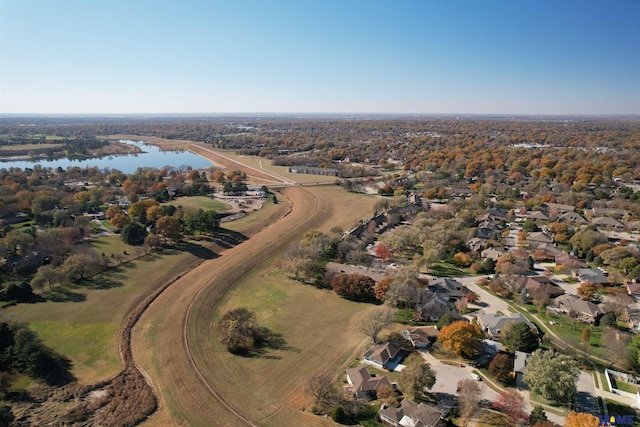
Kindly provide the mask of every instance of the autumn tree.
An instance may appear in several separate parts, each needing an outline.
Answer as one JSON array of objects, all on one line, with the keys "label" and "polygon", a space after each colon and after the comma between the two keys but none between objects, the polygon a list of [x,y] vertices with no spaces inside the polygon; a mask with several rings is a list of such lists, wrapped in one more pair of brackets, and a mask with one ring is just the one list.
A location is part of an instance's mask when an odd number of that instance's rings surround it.
[{"label": "autumn tree", "polygon": [[498,397],[492,404],[492,408],[504,413],[508,416],[509,421],[517,425],[526,422],[528,418],[527,414],[524,411],[524,397],[516,390],[511,389],[509,390],[505,390],[499,393]]},{"label": "autumn tree", "polygon": [[577,289],[577,293],[581,298],[582,299],[587,301],[591,301],[596,293],[596,286],[593,282],[587,281],[588,282],[583,282]]},{"label": "autumn tree", "polygon": [[599,427],[601,424],[599,418],[591,414],[571,411],[565,419],[564,427]]},{"label": "autumn tree", "polygon": [[385,300],[387,291],[388,291],[389,287],[392,282],[392,278],[386,277],[377,282],[374,289],[374,295],[377,300],[381,302]]},{"label": "autumn tree", "polygon": [[172,216],[161,216],[156,222],[155,232],[161,236],[166,240],[178,240],[182,238],[181,232],[182,228],[180,221],[176,218]]},{"label": "autumn tree", "polygon": [[340,274],[335,276],[331,282],[331,286],[337,294],[345,298],[356,301],[369,301],[373,299],[373,290],[375,286],[375,282],[371,277],[357,274]]},{"label": "autumn tree", "polygon": [[539,346],[539,340],[537,334],[533,332],[532,328],[525,322],[508,322],[502,334],[502,342],[510,352],[514,352],[518,351],[530,353],[536,350]]},{"label": "autumn tree", "polygon": [[481,391],[477,381],[469,379],[464,379],[466,380],[459,381],[457,385],[458,399],[458,409],[460,417],[462,420],[462,426],[466,427],[471,419],[480,409]]},{"label": "autumn tree", "polygon": [[591,333],[591,327],[589,326],[585,326],[582,331],[581,337],[581,341],[584,343],[588,343],[589,339],[590,341]]},{"label": "autumn tree", "polygon": [[513,378],[513,370],[514,368],[513,361],[514,363],[513,356],[507,353],[499,353],[494,357],[489,365],[489,373],[493,375],[499,382],[505,385],[509,384]]},{"label": "autumn tree", "polygon": [[435,374],[428,363],[420,363],[411,365],[403,369],[400,376],[399,383],[404,395],[412,396],[414,400],[423,401],[428,401],[433,399],[428,391],[435,383],[436,379]]},{"label": "autumn tree", "polygon": [[376,244],[375,252],[376,256],[384,261],[389,261],[392,257],[392,253],[388,246],[383,242],[380,242]]},{"label": "autumn tree", "polygon": [[369,309],[361,314],[358,319],[357,326],[359,331],[371,339],[375,344],[380,333],[386,328],[391,325],[395,318],[395,311],[385,306],[380,306]]},{"label": "autumn tree", "polygon": [[531,391],[540,394],[546,399],[559,404],[564,404],[572,400],[576,392],[579,373],[579,368],[577,362],[569,356],[558,353],[552,350],[545,350],[539,349],[533,353],[532,357],[528,359],[527,367],[523,381],[530,387]]},{"label": "autumn tree", "polygon": [[464,321],[457,321],[449,325],[443,327],[438,338],[438,342],[440,342],[444,348],[453,351],[456,355],[471,359],[478,355],[480,350],[480,344],[483,336],[479,326],[477,324]]}]

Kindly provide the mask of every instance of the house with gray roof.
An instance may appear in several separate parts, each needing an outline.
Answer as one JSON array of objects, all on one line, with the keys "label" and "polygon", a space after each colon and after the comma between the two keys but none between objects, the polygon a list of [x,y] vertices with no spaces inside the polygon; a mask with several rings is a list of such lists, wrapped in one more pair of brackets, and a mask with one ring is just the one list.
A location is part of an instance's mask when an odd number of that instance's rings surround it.
[{"label": "house with gray roof", "polygon": [[524,374],[526,370],[527,361],[533,354],[529,353],[517,351],[516,350],[514,358],[514,375],[516,380],[516,384],[518,388],[522,388],[526,387],[523,381]]},{"label": "house with gray roof", "polygon": [[514,322],[524,322],[533,330],[538,334],[538,328],[520,313],[511,314],[507,316],[495,313],[481,313],[476,313],[476,318],[481,329],[485,335],[491,339],[495,339],[500,338],[503,331],[508,324]]},{"label": "house with gray roof", "polygon": [[581,299],[576,295],[570,294],[565,294],[555,299],[553,306],[557,311],[564,313],[585,323],[595,323],[600,316],[604,313],[600,306],[589,301],[585,301]]},{"label": "house with gray roof", "polygon": [[579,278],[581,282],[590,282],[596,284],[609,284],[607,277],[600,271],[595,269],[587,268],[583,268],[577,270],[576,274]]},{"label": "house with gray roof", "polygon": [[435,406],[423,403],[416,403],[405,398],[401,403],[399,407],[388,407],[384,404],[378,414],[383,423],[396,427],[440,427],[445,425],[443,418],[445,414]]},{"label": "house with gray roof", "polygon": [[600,229],[611,230],[623,230],[625,227],[625,225],[619,221],[613,218],[607,217],[597,217],[592,219],[591,223],[596,226]]},{"label": "house with gray roof", "polygon": [[382,369],[394,363],[399,363],[404,357],[404,352],[401,347],[393,343],[388,342],[383,344],[376,344],[370,347],[364,354],[363,358],[364,362]]},{"label": "house with gray roof", "polygon": [[560,222],[565,223],[582,224],[586,224],[587,222],[588,221],[579,214],[573,211],[569,211],[571,212],[566,212],[558,216],[557,221]]}]

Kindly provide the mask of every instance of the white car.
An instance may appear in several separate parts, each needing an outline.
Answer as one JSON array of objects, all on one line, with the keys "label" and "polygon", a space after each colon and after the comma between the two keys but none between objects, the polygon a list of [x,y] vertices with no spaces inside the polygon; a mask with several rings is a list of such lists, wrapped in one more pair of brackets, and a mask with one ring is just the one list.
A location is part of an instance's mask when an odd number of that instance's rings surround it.
[{"label": "white car", "polygon": [[474,373],[471,373],[471,376],[474,380],[481,381],[481,377]]}]

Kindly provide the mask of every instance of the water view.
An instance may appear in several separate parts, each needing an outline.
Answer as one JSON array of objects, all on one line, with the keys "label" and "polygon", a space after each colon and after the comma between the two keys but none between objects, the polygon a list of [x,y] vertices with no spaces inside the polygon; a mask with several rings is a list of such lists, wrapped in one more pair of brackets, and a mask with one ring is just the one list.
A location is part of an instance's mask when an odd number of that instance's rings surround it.
[{"label": "water view", "polygon": [[147,144],[141,141],[121,140],[121,142],[137,146],[141,148],[143,152],[135,154],[117,155],[82,160],[63,158],[48,160],[44,159],[32,160],[20,160],[0,161],[0,169],[13,167],[23,169],[32,168],[37,164],[43,167],[56,168],[60,167],[64,169],[75,166],[83,168],[90,167],[117,169],[124,173],[133,173],[140,167],[162,168],[166,166],[175,169],[185,169],[189,166],[194,169],[206,168],[214,165],[209,160],[187,151],[163,151],[155,146]]}]

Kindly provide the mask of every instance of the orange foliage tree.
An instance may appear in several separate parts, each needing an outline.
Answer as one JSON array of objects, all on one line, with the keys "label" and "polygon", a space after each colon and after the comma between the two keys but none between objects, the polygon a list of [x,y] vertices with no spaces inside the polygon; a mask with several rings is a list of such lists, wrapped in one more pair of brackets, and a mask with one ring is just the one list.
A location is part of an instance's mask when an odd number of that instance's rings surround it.
[{"label": "orange foliage tree", "polygon": [[600,427],[600,422],[599,418],[593,415],[586,413],[581,413],[572,411],[566,416],[564,427]]},{"label": "orange foliage tree", "polygon": [[464,321],[458,321],[442,328],[438,340],[444,348],[452,351],[457,355],[467,358],[472,358],[478,355],[481,341],[483,336],[479,326],[477,324]]}]

